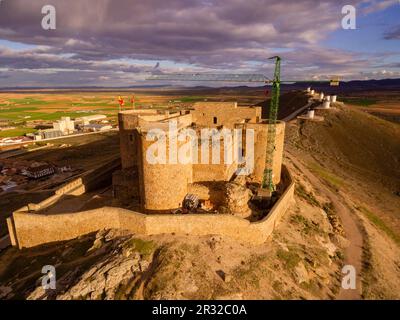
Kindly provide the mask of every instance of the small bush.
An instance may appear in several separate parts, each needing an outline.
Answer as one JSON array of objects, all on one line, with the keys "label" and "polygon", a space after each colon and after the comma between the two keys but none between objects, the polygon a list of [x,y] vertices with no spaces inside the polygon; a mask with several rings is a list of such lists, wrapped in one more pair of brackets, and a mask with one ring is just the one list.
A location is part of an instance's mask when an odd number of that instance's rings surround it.
[{"label": "small bush", "polygon": [[385,233],[393,240],[394,240],[397,245],[400,245],[400,238],[391,228],[386,225],[384,221],[375,214],[367,209],[363,207],[359,207],[359,209],[368,219],[368,220]]},{"label": "small bush", "polygon": [[155,248],[155,245],[153,241],[147,241],[140,239],[133,239],[129,241],[129,246],[130,246],[140,253],[140,254],[144,256],[148,256],[152,254]]},{"label": "small bush", "polygon": [[311,192],[307,192],[302,184],[298,183],[297,182],[295,190],[295,194],[306,201],[311,205],[313,206],[320,207],[321,205]]},{"label": "small bush", "polygon": [[284,262],[285,266],[290,269],[292,269],[296,267],[297,265],[301,260],[300,256],[296,253],[292,251],[286,251],[282,249],[279,249],[277,252],[277,256],[280,260]]}]

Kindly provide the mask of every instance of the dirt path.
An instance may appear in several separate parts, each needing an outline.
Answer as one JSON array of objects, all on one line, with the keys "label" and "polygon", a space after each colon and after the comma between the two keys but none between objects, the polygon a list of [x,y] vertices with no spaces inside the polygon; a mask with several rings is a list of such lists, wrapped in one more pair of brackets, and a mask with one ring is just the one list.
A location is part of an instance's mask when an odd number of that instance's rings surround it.
[{"label": "dirt path", "polygon": [[300,160],[290,152],[286,150],[286,153],[291,162],[297,166],[310,182],[312,184],[316,191],[324,193],[332,202],[335,208],[337,213],[341,220],[346,236],[350,243],[348,247],[345,250],[345,256],[344,265],[351,265],[355,267],[357,274],[357,285],[355,290],[346,290],[342,288],[336,298],[339,300],[350,300],[361,299],[362,289],[361,276],[360,278],[362,267],[362,253],[363,239],[361,231],[357,225],[357,221],[354,215],[344,204],[344,199],[339,195],[332,191],[326,186],[322,182],[319,178],[312,173]]}]

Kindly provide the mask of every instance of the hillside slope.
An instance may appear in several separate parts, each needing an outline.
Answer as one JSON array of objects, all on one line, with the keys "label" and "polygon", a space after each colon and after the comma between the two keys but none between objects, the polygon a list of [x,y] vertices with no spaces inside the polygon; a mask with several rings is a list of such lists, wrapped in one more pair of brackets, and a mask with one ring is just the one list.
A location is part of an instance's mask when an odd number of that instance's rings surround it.
[{"label": "hillside slope", "polygon": [[[301,183],[295,200],[271,239],[259,247],[248,243],[242,243],[218,236],[195,237],[191,236],[166,235],[147,237],[136,236],[119,230],[105,230],[69,241],[41,246],[20,251],[11,247],[0,254],[0,299],[334,299],[339,291],[343,252],[346,243],[339,221],[331,218],[336,214],[328,210],[323,196],[313,197],[312,186]],[[57,290],[44,291],[41,286],[41,268],[45,265],[56,266]]]},{"label": "hillside slope", "polygon": [[379,182],[393,189],[399,188],[400,174],[400,125],[386,121],[351,107],[341,107],[337,105],[339,109],[335,111],[322,112],[325,117],[324,123],[310,122],[302,122],[298,129],[297,144],[301,149],[306,150],[311,154],[321,160],[337,163],[343,169],[350,170],[351,174],[355,173],[363,175],[368,180]]},{"label": "hillside slope", "polygon": [[337,104],[335,110],[317,112],[325,117],[325,122],[313,122],[307,121],[293,122],[287,126],[287,151],[305,164],[319,179],[339,196],[343,203],[353,214],[359,226],[359,230],[363,235],[363,298],[395,298],[394,292],[399,292],[400,288],[400,192],[400,125],[383,120],[348,106]]}]

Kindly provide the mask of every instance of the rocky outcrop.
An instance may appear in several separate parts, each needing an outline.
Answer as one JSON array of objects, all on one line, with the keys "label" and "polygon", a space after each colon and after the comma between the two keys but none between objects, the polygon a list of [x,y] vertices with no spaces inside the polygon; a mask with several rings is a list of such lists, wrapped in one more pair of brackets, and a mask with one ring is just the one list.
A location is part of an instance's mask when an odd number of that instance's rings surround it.
[{"label": "rocky outcrop", "polygon": [[[101,259],[87,270],[82,273],[80,266],[65,273],[61,278],[57,279],[57,286],[56,290],[44,290],[40,284],[27,298],[32,300],[43,299],[78,300],[84,299],[97,300],[95,299],[110,300],[119,299],[126,295],[128,288],[133,289],[136,283],[141,276],[149,267],[151,254],[150,250],[151,243],[144,242],[127,237],[115,237],[119,232],[114,230],[104,231],[98,232],[91,248],[87,250],[86,255],[98,255],[107,252],[107,254]],[[146,245],[150,248],[145,250]]]}]

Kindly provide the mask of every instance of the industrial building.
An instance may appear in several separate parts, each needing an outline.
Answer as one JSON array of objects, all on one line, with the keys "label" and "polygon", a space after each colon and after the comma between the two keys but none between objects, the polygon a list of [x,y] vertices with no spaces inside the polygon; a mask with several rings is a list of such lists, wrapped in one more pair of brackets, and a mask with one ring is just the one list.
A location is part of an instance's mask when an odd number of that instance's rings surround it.
[{"label": "industrial building", "polygon": [[107,117],[106,115],[96,114],[97,115],[83,116],[85,117],[76,118],[75,121],[81,123],[83,123],[83,125],[89,125],[90,123],[90,122],[103,120],[106,119],[107,119]]},{"label": "industrial building", "polygon": [[47,130],[42,130],[38,132],[39,133],[35,135],[35,140],[49,139],[56,138],[63,136],[63,132],[57,129],[45,129]]},{"label": "industrial building", "polygon": [[83,131],[88,132],[95,132],[111,130],[112,128],[112,126],[107,124],[103,124],[91,123],[93,124],[88,124],[83,126]]},{"label": "industrial building", "polygon": [[75,130],[75,126],[74,121],[71,120],[70,117],[62,117],[61,120],[56,121],[58,122],[53,123],[53,129],[61,131],[63,135],[67,135],[72,134]]}]

